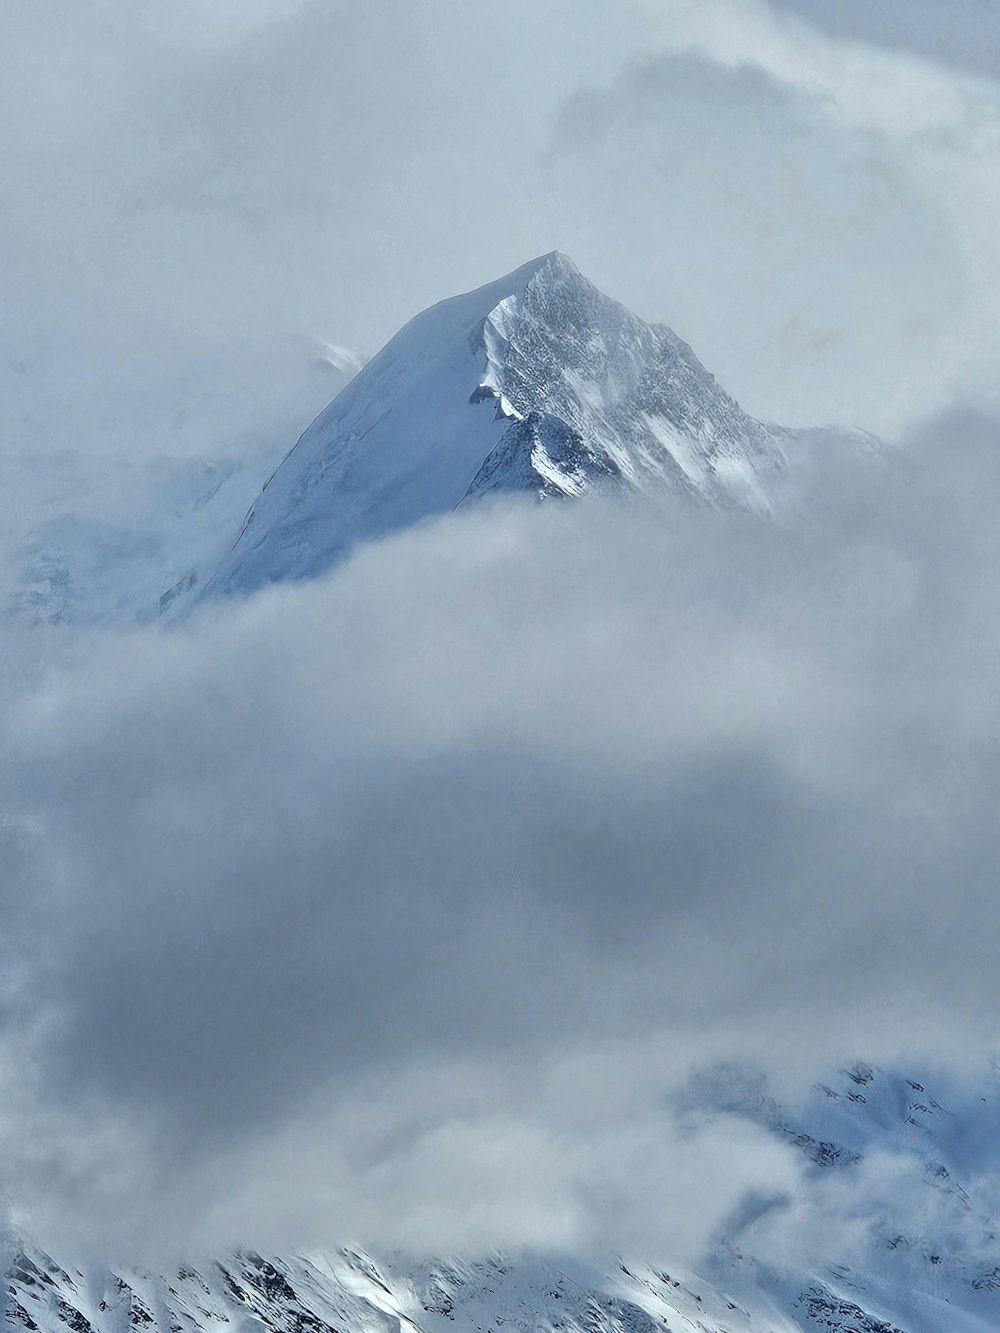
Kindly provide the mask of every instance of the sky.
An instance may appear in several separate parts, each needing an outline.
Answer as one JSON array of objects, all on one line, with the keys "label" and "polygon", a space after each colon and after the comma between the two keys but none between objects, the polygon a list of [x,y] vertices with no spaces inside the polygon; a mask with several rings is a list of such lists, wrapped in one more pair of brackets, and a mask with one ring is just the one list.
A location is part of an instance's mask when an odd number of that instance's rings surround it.
[{"label": "sky", "polygon": [[146,475],[165,459],[280,455],[331,394],[323,341],[371,355],[413,312],[558,246],[606,292],[675,329],[751,412],[789,424],[856,423],[901,444],[868,469],[808,456],[792,480],[804,521],[782,525],[595,506],[454,516],[367,550],[321,583],[278,590],[174,629],[9,631],[0,698],[0,907],[4,955],[0,1017],[0,1178],[14,1223],[54,1244],[103,1250],[348,1239],[429,1249],[500,1243],[696,1254],[749,1189],[794,1188],[799,1167],[754,1128],[720,1122],[693,1138],[676,1122],[676,1099],[704,1063],[739,1056],[797,1096],[827,1063],[853,1058],[977,1068],[996,1048],[995,816],[998,779],[996,445],[1000,29],[986,4],[833,5],[816,0],[513,0],[503,11],[447,2],[8,0],[0,17],[3,320],[0,407],[7,475],[34,479],[7,492],[12,532],[29,531],[66,475]]}]

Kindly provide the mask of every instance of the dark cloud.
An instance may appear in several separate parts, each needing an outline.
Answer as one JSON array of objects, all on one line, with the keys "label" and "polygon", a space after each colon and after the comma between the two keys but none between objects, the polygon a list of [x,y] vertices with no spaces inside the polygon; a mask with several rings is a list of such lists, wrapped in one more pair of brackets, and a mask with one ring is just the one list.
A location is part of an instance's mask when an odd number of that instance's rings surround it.
[{"label": "dark cloud", "polygon": [[[611,1237],[647,1215],[588,1210],[611,1186],[593,1154],[602,1135],[620,1136],[619,1189],[654,1129],[671,1170],[680,1154],[665,1099],[697,1061],[713,1053],[757,1058],[794,1083],[847,1052],[964,1056],[990,1040],[997,997],[992,913],[1000,727],[994,688],[1000,548],[989,504],[999,476],[995,422],[955,413],[882,462],[804,457],[791,479],[804,520],[778,522],[594,504],[544,510],[516,506],[449,519],[368,549],[324,583],[280,589],[173,631],[62,639],[61,664],[7,687],[4,800],[14,837],[3,871],[19,1010],[14,1045],[31,1053],[33,1120],[75,1114],[35,1165],[16,1122],[7,1127],[41,1219],[69,1195],[82,1232],[101,1236],[159,1199],[162,1229],[249,1227],[301,1240],[311,1228],[413,1237],[428,1218],[421,1162],[478,1155],[487,1139],[538,1164],[546,1188],[510,1178],[476,1235],[510,1237],[516,1210],[550,1237]],[[470,1159],[463,1185],[437,1193],[432,1232],[445,1236],[444,1213],[493,1177]],[[617,1086],[589,1129],[574,1128],[573,1100],[610,1080]],[[748,1140],[732,1188],[783,1167]],[[405,1176],[406,1206],[386,1220],[386,1176]]]}]

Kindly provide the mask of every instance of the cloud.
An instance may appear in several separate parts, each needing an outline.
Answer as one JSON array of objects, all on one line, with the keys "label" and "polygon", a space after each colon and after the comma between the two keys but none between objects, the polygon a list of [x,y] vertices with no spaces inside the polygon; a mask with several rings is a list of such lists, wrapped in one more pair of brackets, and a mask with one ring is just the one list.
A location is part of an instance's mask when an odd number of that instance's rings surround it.
[{"label": "cloud", "polygon": [[[34,6],[14,1],[3,15],[4,87],[9,110],[0,155],[12,200],[0,244],[8,306],[1,360],[6,437],[38,451],[60,445],[81,452],[242,452],[269,433],[287,446],[330,395],[311,365],[317,337],[370,354],[418,309],[552,248],[551,223],[538,220],[533,166],[540,131],[563,96],[632,52],[645,25],[623,3],[611,33],[598,4],[515,5],[502,26],[454,0],[436,0],[419,8],[394,0],[375,9],[352,0],[264,0],[245,6],[196,0],[172,8],[169,22],[125,3]],[[522,44],[513,35],[527,25],[537,41]]]},{"label": "cloud", "polygon": [[[452,517],[366,549],[326,582],[276,590],[170,632],[46,637],[47,668],[13,657],[4,710],[4,935],[12,968],[6,1076],[19,1090],[6,1110],[7,1152],[35,1225],[93,1243],[257,1235],[298,1242],[348,1233],[365,1241],[461,1240],[448,1227],[475,1207],[467,1238],[615,1244],[617,1237],[698,1247],[744,1190],[794,1173],[755,1130],[725,1125],[701,1144],[682,1140],[669,1100],[702,1061],[739,1055],[795,1087],[844,1054],[961,1060],[991,1048],[997,999],[992,911],[998,735],[992,663],[999,547],[989,501],[997,481],[996,423],[955,412],[883,464],[805,458],[793,481],[808,521],[783,523],[604,504],[510,507]],[[672,1209],[635,1204],[649,1179],[685,1180]]]},{"label": "cloud", "polygon": [[[5,634],[0,732],[0,899],[5,961],[0,1022],[0,1159],[17,1221],[77,1248],[358,1239],[374,1243],[611,1245],[694,1254],[747,1189],[793,1187],[796,1167],[755,1130],[726,1119],[692,1139],[674,1118],[673,1096],[703,1062],[739,1055],[795,1090],[831,1058],[971,1058],[995,1042],[996,702],[996,424],[969,409],[925,424],[893,460],[861,469],[816,453],[789,478],[806,521],[782,524],[601,505],[458,515],[367,550],[324,583],[275,591],[172,632]],[[467,4],[189,3],[169,19],[127,4],[6,5],[0,49],[11,130],[0,142],[11,207],[0,240],[8,307],[0,382],[15,534],[56,510],[92,511],[127,513],[150,459],[208,452],[259,458],[283,447],[330,391],[314,365],[321,339],[368,352],[418,308],[559,244],[611,293],[676,326],[753,410],[806,421],[835,417],[894,428],[962,389],[986,397],[996,356],[995,85],[893,46],[839,38],[760,3],[514,5],[499,27]]]},{"label": "cloud", "polygon": [[[992,155],[1000,121],[997,79],[938,62],[909,48],[826,32],[818,23],[756,0],[650,1],[646,6],[656,33],[645,60],[567,100],[553,144],[553,168],[578,202],[571,244],[581,264],[642,313],[676,325],[725,384],[756,414],[803,424],[839,419],[891,435],[958,398],[992,403],[998,345],[996,314],[1000,254],[985,220],[994,212]],[[624,215],[632,243],[610,266],[612,238],[620,235]],[[790,344],[788,328],[803,331]]]},{"label": "cloud", "polygon": [[943,22],[940,8],[930,0],[887,0],[875,7],[860,0],[778,0],[777,7],[802,16],[833,34],[850,37],[896,50],[911,50],[936,63],[947,61],[968,72],[996,77],[1000,64],[1000,50],[994,14],[988,0],[960,0],[949,7],[947,21]]}]

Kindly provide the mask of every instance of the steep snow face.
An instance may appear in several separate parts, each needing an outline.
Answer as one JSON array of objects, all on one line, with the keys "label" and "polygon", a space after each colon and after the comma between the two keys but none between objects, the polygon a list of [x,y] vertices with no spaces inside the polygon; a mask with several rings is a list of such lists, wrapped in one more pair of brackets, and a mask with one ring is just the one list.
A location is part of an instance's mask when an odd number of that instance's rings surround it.
[{"label": "steep snow face", "polygon": [[209,584],[212,592],[247,593],[269,582],[316,576],[357,544],[499,492],[576,496],[600,486],[662,487],[705,502],[767,509],[770,481],[783,467],[785,447],[794,434],[753,420],[723,391],[686,345],[665,326],[646,324],[586,281],[566,257],[553,252],[496,282],[425,310],[400,331],[311,425],[263,489],[233,547]]},{"label": "steep snow face", "polygon": [[1000,1083],[995,1070],[967,1086],[856,1064],[818,1083],[800,1107],[781,1107],[760,1076],[737,1067],[721,1067],[693,1082],[680,1110],[687,1117],[736,1116],[764,1127],[801,1155],[802,1175],[793,1193],[748,1199],[725,1226],[692,1275],[662,1255],[610,1260],[602,1269],[560,1256],[496,1255],[475,1261],[374,1258],[355,1250],[281,1257],[242,1250],[157,1275],[125,1267],[74,1267],[25,1245],[8,1275],[8,1326],[33,1333],[116,1333],[140,1327],[151,1333],[210,1333],[223,1327],[293,1333],[604,1333],[900,1333],[985,1333],[1000,1326],[1000,1247],[995,1226],[1000,1199]]},{"label": "steep snow face", "polygon": [[[767,508],[766,478],[782,465],[781,433],[750,418],[718,385],[686,344],[664,325],[648,325],[588,283],[565,257],[556,253],[539,261],[524,289],[498,303],[484,321],[485,370],[480,392],[493,394],[502,411],[521,420],[535,413],[558,422],[576,438],[575,447],[550,450],[545,437],[525,440],[516,429],[508,431],[499,449],[517,456],[533,471],[535,489],[578,495],[591,481],[614,477],[641,486],[657,480],[685,492]],[[470,493],[477,493],[481,479],[477,476]],[[493,457],[483,467],[492,471]]]}]

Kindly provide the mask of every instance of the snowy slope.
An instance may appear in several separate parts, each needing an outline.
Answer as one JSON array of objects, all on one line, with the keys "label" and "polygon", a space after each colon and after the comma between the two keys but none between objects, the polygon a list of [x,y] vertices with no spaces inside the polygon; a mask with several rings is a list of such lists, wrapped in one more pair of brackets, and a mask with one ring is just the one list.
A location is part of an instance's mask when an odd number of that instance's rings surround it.
[{"label": "snowy slope", "polygon": [[769,1093],[764,1079],[740,1068],[722,1067],[694,1082],[681,1109],[686,1117],[736,1115],[762,1125],[801,1155],[802,1176],[794,1194],[748,1200],[727,1223],[693,1274],[662,1257],[610,1259],[600,1268],[561,1256],[495,1255],[473,1261],[412,1259],[394,1255],[379,1261],[356,1250],[280,1257],[248,1251],[222,1255],[159,1275],[122,1267],[72,1267],[26,1245],[15,1260],[8,1287],[7,1320],[12,1329],[38,1333],[120,1333],[140,1327],[151,1333],[211,1333],[268,1329],[281,1333],[707,1333],[980,1333],[1000,1327],[1000,1243],[995,1230],[1000,1196],[1000,1082],[994,1070],[973,1088],[854,1065],[817,1085],[801,1107],[784,1109]]},{"label": "snowy slope", "polygon": [[797,434],[753,419],[721,388],[685,344],[665,326],[645,323],[591,285],[566,257],[554,251],[475,291],[445,301],[419,314],[395,336],[313,423],[265,486],[208,591],[244,594],[272,582],[320,574],[357,544],[499,492],[575,497],[600,486],[668,490],[705,503],[768,510],[770,489]]}]

